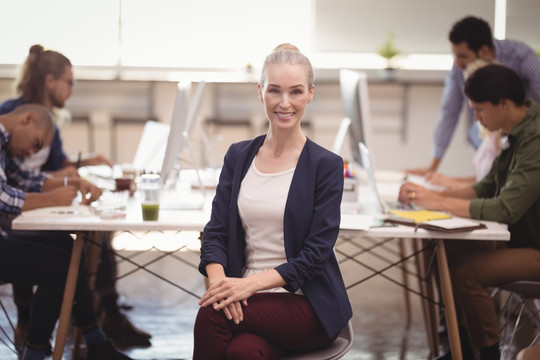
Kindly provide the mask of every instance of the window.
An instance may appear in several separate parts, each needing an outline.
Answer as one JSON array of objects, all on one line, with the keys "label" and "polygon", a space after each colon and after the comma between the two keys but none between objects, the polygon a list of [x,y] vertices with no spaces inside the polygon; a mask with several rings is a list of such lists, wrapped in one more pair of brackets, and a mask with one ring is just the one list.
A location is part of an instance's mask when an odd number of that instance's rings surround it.
[{"label": "window", "polygon": [[119,5],[117,1],[107,0],[97,0],[87,1],[75,0],[71,1],[59,0],[0,0],[3,16],[0,22],[1,43],[0,64],[19,64],[24,61],[31,46],[35,44],[41,44],[47,49],[57,50],[67,56],[76,65],[116,65],[118,57],[118,11]]},{"label": "window", "polygon": [[310,49],[309,38],[311,22],[311,0],[274,0],[265,2],[249,0],[85,0],[0,0],[3,9],[9,9],[0,23],[0,30],[3,35],[0,64],[19,64],[23,62],[31,45],[39,43],[47,48],[56,50],[68,56],[74,65],[125,66],[160,67],[200,67],[237,68],[256,63],[273,48],[281,42],[291,42],[305,51]]},{"label": "window", "polygon": [[310,0],[295,1],[285,0],[260,1],[246,0],[155,0],[151,2],[146,0],[127,0],[122,2],[122,37],[121,64],[131,66],[146,66],[204,68],[210,67],[225,68],[241,68],[250,63],[258,66],[264,56],[280,43],[285,42],[293,43],[305,51],[309,49],[310,20],[311,16]]}]

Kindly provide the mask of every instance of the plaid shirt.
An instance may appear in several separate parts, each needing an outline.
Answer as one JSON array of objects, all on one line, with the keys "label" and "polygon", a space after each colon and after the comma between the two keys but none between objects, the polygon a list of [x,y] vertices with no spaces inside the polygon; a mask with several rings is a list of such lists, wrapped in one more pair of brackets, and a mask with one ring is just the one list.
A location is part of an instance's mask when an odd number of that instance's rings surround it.
[{"label": "plaid shirt", "polygon": [[7,145],[9,138],[9,134],[1,123],[0,126],[0,214],[5,215],[16,215],[20,213],[25,201],[25,192],[40,192],[44,181],[46,177],[42,175],[33,175],[27,171],[22,171],[7,153]]},{"label": "plaid shirt", "polygon": [[[469,142],[477,149],[481,143],[479,135],[479,130],[475,123],[473,112],[465,98],[464,89],[464,79],[462,70],[454,65],[445,80],[441,110],[441,116],[434,133],[434,143],[433,156],[436,158],[442,158],[449,145],[458,123],[459,117],[463,106],[464,100],[466,103],[466,108],[469,116],[468,137]],[[524,84],[526,92],[526,97],[540,103],[540,61],[534,50],[527,45],[518,41],[508,40],[498,40],[494,39],[495,55],[495,60],[500,63],[514,70],[522,80]]]}]

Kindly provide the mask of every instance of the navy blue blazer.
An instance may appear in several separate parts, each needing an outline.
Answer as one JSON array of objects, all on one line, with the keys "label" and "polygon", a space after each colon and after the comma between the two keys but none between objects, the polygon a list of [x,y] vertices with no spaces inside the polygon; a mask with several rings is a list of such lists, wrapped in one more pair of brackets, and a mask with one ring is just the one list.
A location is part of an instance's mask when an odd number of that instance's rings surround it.
[{"label": "navy blue blazer", "polygon": [[[343,190],[343,161],[341,157],[307,139],[298,161],[290,187],[284,215],[284,243],[287,261],[276,268],[287,284],[284,288],[293,293],[300,288],[314,310],[329,336],[333,336],[344,327],[352,315],[352,310],[334,251],[334,246],[339,232],[341,199]],[[211,217],[204,230],[199,271],[207,277],[205,266],[213,262],[222,264],[228,277],[241,277],[244,261],[244,249],[245,243],[243,227],[239,216],[237,202],[241,182],[265,138],[265,134],[252,140],[233,144],[226,153],[215,197],[213,200]]]}]

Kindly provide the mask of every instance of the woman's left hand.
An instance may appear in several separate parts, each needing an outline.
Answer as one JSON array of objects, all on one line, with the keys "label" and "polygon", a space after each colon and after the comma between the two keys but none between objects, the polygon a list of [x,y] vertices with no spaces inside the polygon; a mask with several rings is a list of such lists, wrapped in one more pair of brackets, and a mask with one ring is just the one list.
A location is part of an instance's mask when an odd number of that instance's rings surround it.
[{"label": "woman's left hand", "polygon": [[210,286],[199,302],[202,307],[212,305],[216,311],[223,310],[228,319],[236,320],[241,321],[241,305],[247,306],[247,299],[257,291],[251,289],[249,278],[233,278],[227,277],[218,281]]}]

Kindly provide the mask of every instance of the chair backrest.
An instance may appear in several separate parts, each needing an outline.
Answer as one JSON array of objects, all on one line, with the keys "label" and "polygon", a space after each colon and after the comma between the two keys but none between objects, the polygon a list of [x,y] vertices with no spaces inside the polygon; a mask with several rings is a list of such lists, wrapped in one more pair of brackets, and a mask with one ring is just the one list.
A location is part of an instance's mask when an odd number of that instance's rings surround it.
[{"label": "chair backrest", "polygon": [[354,334],[351,320],[349,320],[346,327],[342,329],[337,339],[328,347],[320,350],[284,356],[279,360],[333,360],[342,358],[352,347],[354,339]]}]

